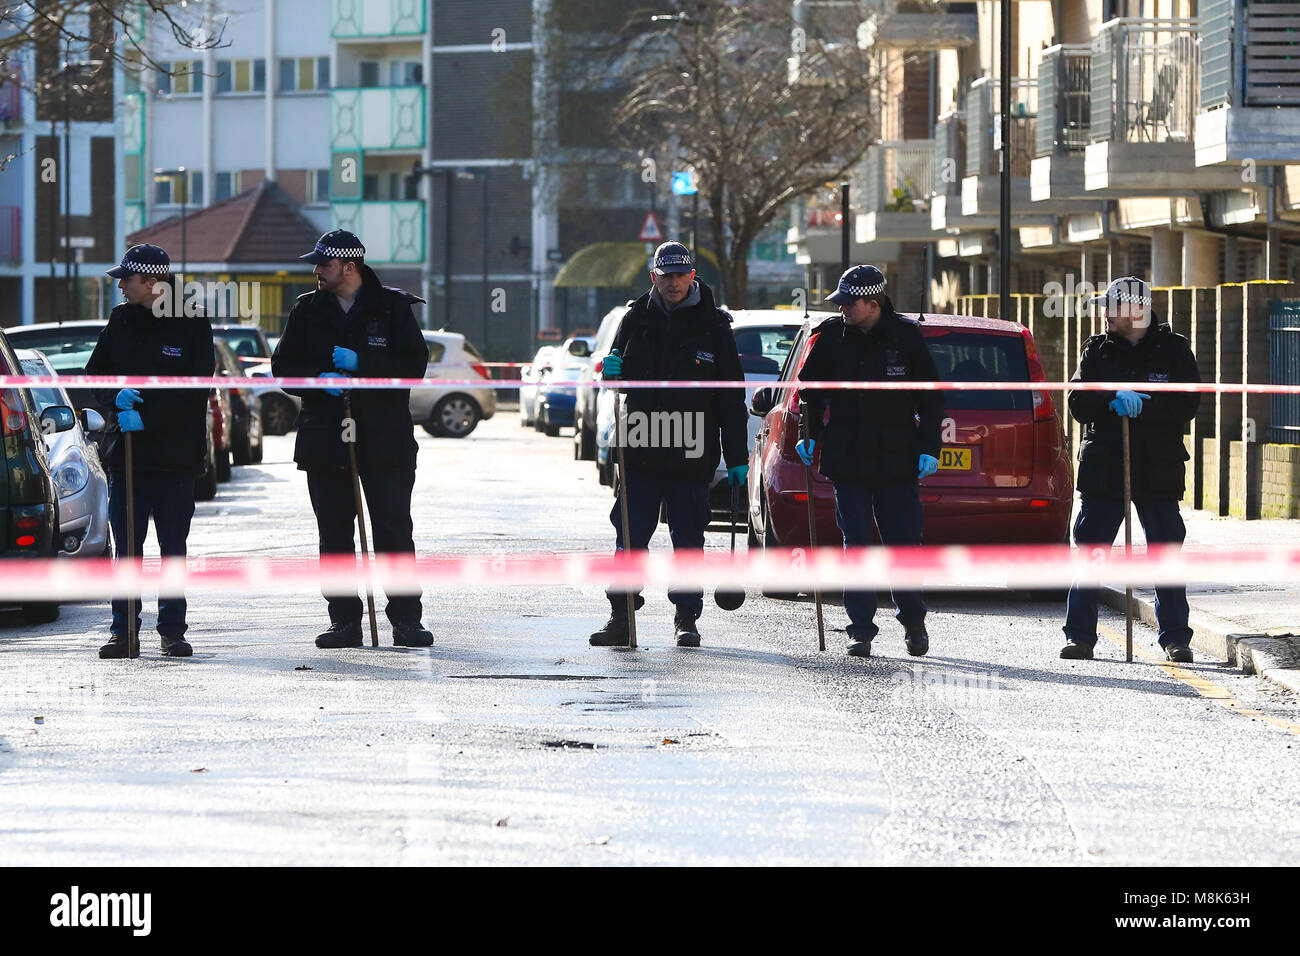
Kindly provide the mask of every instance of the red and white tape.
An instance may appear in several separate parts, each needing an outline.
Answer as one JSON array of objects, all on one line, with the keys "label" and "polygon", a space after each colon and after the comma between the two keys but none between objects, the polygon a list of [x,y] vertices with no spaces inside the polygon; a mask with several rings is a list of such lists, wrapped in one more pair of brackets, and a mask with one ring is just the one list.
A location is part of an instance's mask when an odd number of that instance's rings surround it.
[{"label": "red and white tape", "polygon": [[[1300,384],[1139,382],[1065,382],[874,381],[725,381],[703,380],[620,380],[612,382],[555,381],[545,383],[546,388],[687,389],[747,388],[792,389],[837,389],[879,391],[1120,391],[1245,394],[1262,395],[1300,395]],[[321,379],[316,377],[250,378],[237,379],[190,376],[79,375],[59,377],[0,375],[0,388],[64,387],[77,389],[152,388],[290,388],[297,389],[336,388],[358,389],[483,388],[503,389],[523,387],[518,380],[373,378]]]},{"label": "red and white tape", "polygon": [[895,587],[932,589],[1045,588],[1071,585],[1252,584],[1293,584],[1300,579],[1300,546],[1277,546],[1227,549],[1159,546],[1136,550],[1127,558],[1119,548],[1071,548],[1065,545],[983,545],[852,548],[782,549],[739,553],[651,551],[618,556],[606,553],[397,556],[375,555],[369,571],[355,556],[198,557],[183,559],[146,559],[142,565],[103,559],[42,559],[5,561],[0,579],[0,601],[104,599],[115,596],[213,591],[250,595],[300,592],[321,587],[331,591],[355,590],[368,573],[373,583],[393,591],[438,587],[487,589],[507,586],[734,587],[792,590]]}]

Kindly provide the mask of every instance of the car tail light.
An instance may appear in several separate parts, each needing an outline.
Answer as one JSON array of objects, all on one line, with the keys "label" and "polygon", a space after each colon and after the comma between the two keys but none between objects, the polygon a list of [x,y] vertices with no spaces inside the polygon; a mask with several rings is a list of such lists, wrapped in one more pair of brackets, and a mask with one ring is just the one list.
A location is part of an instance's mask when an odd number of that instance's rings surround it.
[{"label": "car tail light", "polygon": [[35,517],[22,517],[17,519],[15,523],[18,530],[33,530],[39,527],[40,520]]},{"label": "car tail light", "polygon": [[[1034,341],[1028,329],[1022,329],[1022,336],[1024,340],[1030,381],[1047,382],[1047,377]],[[1041,421],[1052,420],[1055,416],[1055,409],[1047,392],[1033,390],[1032,395],[1034,421]]]},{"label": "car tail light", "polygon": [[807,492],[793,492],[793,499],[796,501],[807,502],[808,498]]},{"label": "car tail light", "polygon": [[31,535],[24,535],[17,537],[15,542],[17,546],[24,547],[33,546],[36,542],[36,538]]},{"label": "car tail light", "polygon": [[0,427],[3,431],[3,436],[19,436],[25,432],[26,420],[19,397],[14,390],[8,389],[0,393]]},{"label": "car tail light", "polygon": [[603,374],[603,357],[595,362],[593,369],[595,374]]},{"label": "car tail light", "polygon": [[478,363],[471,363],[470,366],[481,378],[488,379],[492,378],[486,366]]},{"label": "car tail light", "polygon": [[1049,506],[1050,502],[1045,499],[1031,499],[1030,504],[1030,508],[1045,508]]},{"label": "car tail light", "polygon": [[919,497],[923,503],[935,503],[939,501],[941,496],[936,494],[937,495],[923,495]]}]

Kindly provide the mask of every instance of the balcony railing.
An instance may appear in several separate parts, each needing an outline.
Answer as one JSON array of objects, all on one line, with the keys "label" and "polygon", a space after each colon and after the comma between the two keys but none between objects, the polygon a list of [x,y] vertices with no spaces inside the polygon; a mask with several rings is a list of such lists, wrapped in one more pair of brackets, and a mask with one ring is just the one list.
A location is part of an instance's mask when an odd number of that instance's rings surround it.
[{"label": "balcony railing", "polygon": [[1091,70],[1091,46],[1086,44],[1058,44],[1043,51],[1038,74],[1038,114],[1035,131],[1035,156],[1082,153],[1087,145],[1090,120]]},{"label": "balcony railing", "polygon": [[1092,42],[1090,142],[1192,142],[1194,120],[1197,107],[1200,61],[1199,28],[1197,19],[1119,19],[1106,22]]},{"label": "balcony railing", "polygon": [[338,202],[331,205],[331,214],[334,228],[346,229],[364,238],[367,260],[379,263],[422,263],[425,258],[425,218],[424,203],[420,201],[362,201],[358,202]]},{"label": "balcony railing", "polygon": [[1201,26],[1201,65],[1200,108],[1204,110],[1223,105],[1266,106],[1300,105],[1300,22],[1300,4],[1261,2],[1257,0],[1201,0],[1199,10]]},{"label": "balcony railing", "polygon": [[860,176],[855,191],[859,198],[859,208],[869,212],[923,212],[929,209],[929,196],[934,190],[935,140],[887,141],[868,147],[864,161],[859,168]]},{"label": "balcony railing", "polygon": [[937,118],[935,126],[933,177],[934,178],[934,195],[959,196],[961,192],[961,180],[965,176],[966,144],[965,117],[959,112],[949,112]]},{"label": "balcony railing", "polygon": [[331,91],[331,145],[333,150],[398,149],[420,149],[425,144],[425,92],[423,86],[402,86],[358,89],[338,89]]},{"label": "balcony railing", "polygon": [[[966,101],[967,154],[966,176],[998,174],[999,169],[997,151],[998,141],[997,132],[1000,125],[1000,80],[986,76],[972,82]],[[1012,77],[1011,82],[1011,96],[1012,127],[1009,137],[1012,176],[1028,176],[1033,152],[1038,99],[1037,80]]]},{"label": "balcony railing", "polygon": [[422,34],[426,31],[426,0],[332,0],[332,36],[336,38],[362,38],[398,37]]}]

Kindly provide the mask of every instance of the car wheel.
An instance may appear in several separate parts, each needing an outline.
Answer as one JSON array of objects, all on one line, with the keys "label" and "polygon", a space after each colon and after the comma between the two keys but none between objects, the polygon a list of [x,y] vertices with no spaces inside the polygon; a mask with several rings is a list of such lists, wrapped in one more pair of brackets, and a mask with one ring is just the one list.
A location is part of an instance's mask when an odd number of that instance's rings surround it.
[{"label": "car wheel", "polygon": [[241,466],[250,464],[252,460],[252,439],[249,429],[245,429],[243,434],[235,436],[237,440],[232,443],[233,464]]},{"label": "car wheel", "polygon": [[425,430],[438,437],[463,438],[473,432],[481,418],[481,412],[477,403],[467,395],[453,394],[440,399],[433,409]]},{"label": "car wheel", "polygon": [[[774,547],[780,546],[771,530],[765,493],[760,492],[760,520],[762,525],[761,544],[764,551],[770,542]],[[796,600],[799,592],[793,591],[770,589],[763,589],[761,593],[766,597],[781,600]]]},{"label": "car wheel", "polygon": [[251,446],[250,455],[250,463],[257,464],[262,462],[264,457],[264,436],[259,435],[256,444]]},{"label": "car wheel", "polygon": [[29,603],[22,605],[22,616],[25,623],[29,625],[35,625],[51,623],[59,619],[60,611],[60,605],[56,602],[43,602]]},{"label": "car wheel", "polygon": [[216,497],[218,484],[216,474],[214,441],[210,431],[207,437],[207,446],[202,471],[196,480],[195,489],[196,500],[211,500]]},{"label": "car wheel", "polygon": [[218,482],[228,482],[231,478],[231,455],[229,449],[217,451],[215,460],[216,468],[216,475]]},{"label": "car wheel", "polygon": [[559,437],[562,425],[552,424],[548,419],[544,424],[543,431],[549,437]]},{"label": "car wheel", "polygon": [[262,400],[262,413],[263,433],[273,435],[284,435],[289,433],[293,428],[296,419],[297,411],[292,401],[284,395],[267,395]]},{"label": "car wheel", "polygon": [[610,472],[610,468],[608,464],[603,464],[598,461],[597,466],[598,480],[601,486],[612,486],[612,480]]},{"label": "car wheel", "polygon": [[575,428],[574,441],[575,445],[575,460],[596,460],[596,439],[594,431],[580,426]]}]

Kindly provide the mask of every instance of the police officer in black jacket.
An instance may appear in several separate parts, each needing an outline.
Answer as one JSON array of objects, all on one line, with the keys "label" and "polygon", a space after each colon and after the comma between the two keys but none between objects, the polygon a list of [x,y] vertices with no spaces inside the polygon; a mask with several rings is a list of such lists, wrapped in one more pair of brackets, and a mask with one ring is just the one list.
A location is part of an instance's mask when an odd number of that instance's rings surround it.
[{"label": "police officer in black jacket", "polygon": [[[353,233],[337,229],[319,238],[313,251],[298,258],[314,264],[318,289],[300,296],[289,315],[271,363],[277,377],[318,377],[335,382],[329,387],[289,390],[302,397],[294,458],[300,470],[306,471],[310,500],[317,519],[321,554],[356,554],[353,528],[357,512],[346,440],[354,443],[377,553],[414,554],[411,506],[417,451],[409,408],[409,389],[359,389],[350,393],[353,423],[345,422],[346,376],[423,378],[427,362],[427,347],[411,305],[425,300],[402,290],[383,286],[374,271],[364,263],[365,248]],[[363,604],[354,590],[344,595],[325,592],[331,624],[315,641],[322,648],[361,647]],[[388,590],[387,610],[395,646],[428,647],[434,639],[421,623],[421,592]]]},{"label": "police officer in black jacket", "polygon": [[[801,459],[811,467],[816,449],[820,448],[820,472],[834,483],[837,521],[846,547],[871,545],[873,520],[884,545],[920,545],[924,518],[917,481],[937,471],[943,403],[942,391],[803,390],[810,438],[796,444]],[[846,271],[828,300],[837,304],[843,317],[824,321],[817,329],[817,339],[798,376],[802,381],[937,381],[937,370],[917,322],[897,315],[888,296],[885,278],[875,266],[860,265]],[[877,628],[875,590],[849,590],[844,593],[850,656],[869,657]],[[928,635],[924,623],[927,609],[920,591],[892,591],[909,655],[920,656],[928,652]]]},{"label": "police officer in black jacket", "polygon": [[[109,472],[110,519],[118,560],[124,556],[128,540],[123,432],[133,432],[134,539],[138,556],[152,515],[161,556],[184,556],[195,503],[195,479],[202,470],[207,439],[208,391],[203,389],[125,389],[116,392],[95,390],[98,403],[116,410],[107,430],[104,459]],[[169,255],[157,245],[143,244],[129,248],[119,266],[106,273],[116,279],[125,301],[113,309],[84,370],[88,374],[212,376],[216,367],[210,322],[203,316],[185,316],[180,306],[183,296],[163,294],[171,280]],[[157,624],[164,656],[189,657],[193,647],[185,640],[187,601],[182,597],[160,597]],[[125,658],[133,648],[128,648],[127,600],[112,600],[111,640],[100,648],[100,658]],[[140,606],[137,602],[135,626],[138,634]]]},{"label": "police officer in black jacket", "polygon": [[[1093,302],[1105,312],[1107,333],[1088,338],[1072,382],[1107,381],[1135,383],[1135,389],[1116,392],[1072,391],[1068,401],[1070,412],[1085,428],[1080,446],[1077,484],[1082,504],[1074,526],[1075,544],[1112,546],[1124,519],[1122,417],[1130,418],[1131,495],[1149,544],[1182,544],[1186,530],[1177,506],[1184,493],[1187,453],[1183,441],[1183,430],[1196,414],[1200,395],[1192,392],[1142,392],[1140,383],[1200,381],[1196,360],[1186,339],[1158,321],[1147,284],[1134,276],[1114,280]],[[1170,661],[1191,663],[1189,613],[1185,587],[1156,587],[1156,611],[1159,641]],[[1059,654],[1066,659],[1092,659],[1097,638],[1098,590],[1075,586],[1069,591],[1064,631],[1068,641]]]},{"label": "police officer in black jacket", "polygon": [[[626,470],[619,493],[627,495],[632,549],[646,549],[658,523],[661,505],[665,506],[674,550],[702,550],[710,514],[709,489],[720,455],[726,460],[729,484],[744,485],[748,473],[747,418],[743,389],[669,389],[627,389],[623,433],[610,441],[623,441]],[[602,372],[604,379],[742,381],[743,377],[729,315],[716,306],[710,288],[695,279],[690,252],[681,242],[668,241],[655,250],[651,272],[652,289],[636,300],[622,319]],[[698,647],[701,639],[695,624],[703,609],[702,590],[673,590],[668,595],[675,608],[674,624],[678,646]],[[594,646],[626,646],[630,643],[626,592],[607,591],[612,613],[604,627],[589,638]],[[610,514],[619,551],[624,549],[620,502],[616,499]],[[644,603],[638,592],[636,607]]]}]

